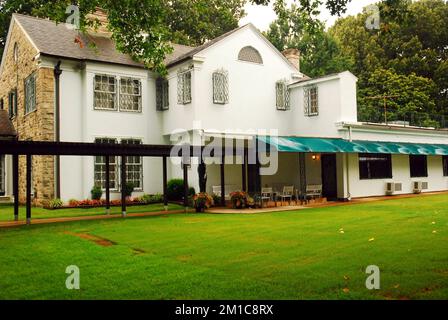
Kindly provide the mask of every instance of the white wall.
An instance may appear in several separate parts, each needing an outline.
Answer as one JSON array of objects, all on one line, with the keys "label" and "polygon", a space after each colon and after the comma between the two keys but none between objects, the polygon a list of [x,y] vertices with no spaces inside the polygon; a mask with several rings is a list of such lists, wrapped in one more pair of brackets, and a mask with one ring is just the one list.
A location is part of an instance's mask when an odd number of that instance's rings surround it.
[{"label": "white wall", "polygon": [[[156,111],[155,102],[155,86],[154,81],[149,73],[142,69],[90,63],[81,69],[68,63],[62,65],[63,71],[61,78],[61,141],[74,142],[94,142],[95,138],[102,137],[108,137],[115,138],[119,141],[124,138],[134,138],[141,139],[144,144],[164,144],[162,133],[162,115]],[[142,81],[142,112],[137,113],[131,112],[107,111],[93,110],[93,83],[94,75],[100,73],[118,76],[138,78]],[[91,189],[94,183],[94,157],[61,157],[61,193],[63,200],[89,198]],[[162,192],[162,159],[145,158],[143,162],[143,182],[144,192],[149,193]],[[119,199],[119,194],[112,194],[112,198]]]},{"label": "white wall", "polygon": [[[250,28],[245,28],[199,54],[205,58],[203,63],[196,63],[194,75],[194,95],[195,120],[200,120],[205,129],[225,131],[223,130],[256,129],[279,129],[280,134],[290,134],[294,120],[291,116],[292,111],[277,111],[276,106],[275,85],[277,81],[285,79],[291,83],[293,74],[298,72],[278,54],[256,33]],[[225,105],[213,104],[213,96],[212,73],[219,69],[224,69],[228,71],[229,83],[229,103]],[[263,64],[256,64],[237,60],[240,49],[246,46],[252,46],[259,51],[263,59]],[[191,125],[191,118],[185,118],[185,126]]]},{"label": "white wall", "polygon": [[[356,122],[357,118],[356,86],[357,80],[355,76],[348,72],[343,73],[325,78],[306,82],[291,86],[291,113],[290,115],[293,119],[293,126],[287,135],[298,136],[339,138],[341,135],[336,124],[339,122]],[[305,115],[304,98],[304,88],[311,85],[318,87],[318,99],[319,115],[310,117]]]},{"label": "white wall", "polygon": [[387,182],[403,183],[403,191],[395,193],[398,194],[409,194],[413,192],[413,182],[418,181],[429,182],[428,189],[423,192],[443,191],[448,190],[448,177],[443,177],[442,156],[428,156],[428,177],[424,178],[410,178],[409,155],[392,155],[392,169],[393,179],[387,179],[361,180],[359,177],[359,159],[357,154],[349,154],[350,195],[353,197],[384,196]]}]

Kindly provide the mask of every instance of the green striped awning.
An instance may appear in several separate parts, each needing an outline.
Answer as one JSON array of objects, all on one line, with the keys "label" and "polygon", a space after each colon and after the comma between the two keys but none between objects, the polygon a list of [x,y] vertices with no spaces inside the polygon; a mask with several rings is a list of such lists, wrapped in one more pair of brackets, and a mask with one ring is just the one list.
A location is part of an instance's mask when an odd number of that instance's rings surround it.
[{"label": "green striped awning", "polygon": [[329,138],[286,137],[263,137],[259,136],[258,139],[266,144],[276,148],[280,152],[303,152],[308,153],[312,152],[321,153],[371,153],[394,154],[429,155],[448,155],[448,144],[425,144],[369,141],[356,140],[351,142],[343,139]]}]

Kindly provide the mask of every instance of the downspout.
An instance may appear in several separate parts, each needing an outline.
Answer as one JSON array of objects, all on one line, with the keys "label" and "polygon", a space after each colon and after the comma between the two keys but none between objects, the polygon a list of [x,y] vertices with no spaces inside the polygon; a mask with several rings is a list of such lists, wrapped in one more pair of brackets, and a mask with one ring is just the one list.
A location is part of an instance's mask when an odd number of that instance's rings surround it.
[{"label": "downspout", "polygon": [[[54,68],[55,86],[55,141],[60,143],[60,77],[62,73],[61,67],[61,61],[58,61]],[[60,172],[60,157],[61,156],[57,155],[55,161],[55,166],[56,180],[55,178],[56,186],[56,198],[61,199]]]}]

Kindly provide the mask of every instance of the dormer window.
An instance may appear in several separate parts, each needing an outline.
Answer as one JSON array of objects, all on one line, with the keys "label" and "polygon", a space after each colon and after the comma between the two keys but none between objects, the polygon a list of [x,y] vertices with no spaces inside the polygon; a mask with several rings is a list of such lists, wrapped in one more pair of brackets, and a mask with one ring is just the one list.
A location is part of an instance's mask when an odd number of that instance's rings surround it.
[{"label": "dormer window", "polygon": [[263,64],[263,60],[258,50],[251,46],[246,46],[240,50],[238,57],[238,60],[248,62],[259,64]]},{"label": "dormer window", "polygon": [[178,103],[179,104],[185,105],[191,103],[192,101],[191,85],[192,73],[191,69],[186,69],[188,70],[180,70],[178,73],[178,81],[177,85]]},{"label": "dormer window", "polygon": [[158,78],[156,81],[156,109],[159,111],[169,110],[169,81],[166,79],[162,78]]},{"label": "dormer window", "polygon": [[213,85],[213,102],[216,104],[227,104],[229,101],[229,91],[228,76],[228,72],[222,69],[214,72],[212,77]]},{"label": "dormer window", "polygon": [[278,110],[280,110],[285,111],[290,109],[290,95],[288,87],[287,82],[286,80],[281,80],[277,82],[276,83],[276,106]]},{"label": "dormer window", "polygon": [[318,90],[317,86],[312,86],[308,87],[304,87],[304,110],[305,116],[318,116],[319,114],[318,99]]}]

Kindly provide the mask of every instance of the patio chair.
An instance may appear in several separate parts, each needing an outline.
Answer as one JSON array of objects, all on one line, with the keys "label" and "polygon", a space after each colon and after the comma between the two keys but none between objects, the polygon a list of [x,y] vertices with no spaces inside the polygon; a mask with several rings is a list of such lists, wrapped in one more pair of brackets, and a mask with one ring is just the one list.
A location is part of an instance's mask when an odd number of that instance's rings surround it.
[{"label": "patio chair", "polygon": [[212,186],[212,193],[217,196],[220,197],[221,197],[221,186]]},{"label": "patio chair", "polygon": [[306,192],[306,200],[311,199],[321,198],[322,196],[322,185],[307,185]]},{"label": "patio chair", "polygon": [[261,207],[263,207],[264,200],[265,201],[268,203],[270,202],[268,201],[273,201],[273,188],[262,188],[261,195]]},{"label": "patio chair", "polygon": [[289,205],[291,205],[291,203],[294,193],[294,186],[286,186],[283,188],[283,192],[278,195],[279,198],[281,199],[282,203],[287,199],[289,199]]}]

